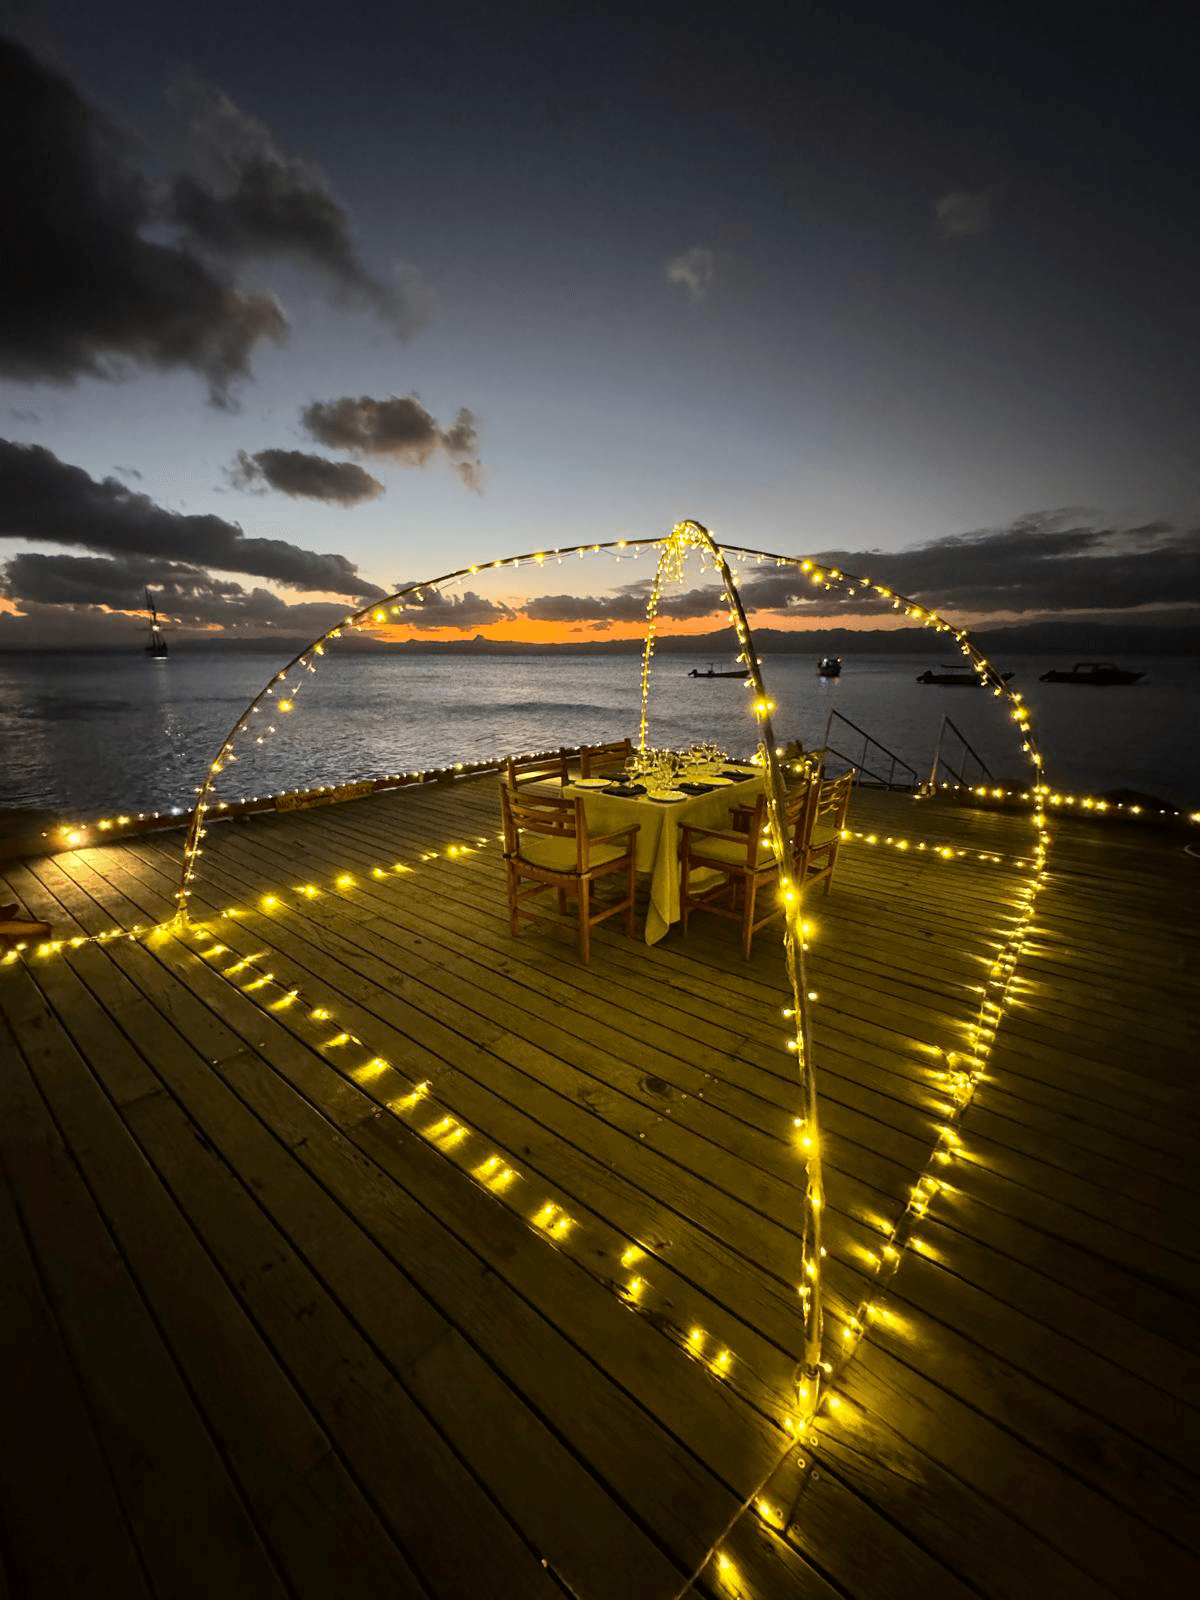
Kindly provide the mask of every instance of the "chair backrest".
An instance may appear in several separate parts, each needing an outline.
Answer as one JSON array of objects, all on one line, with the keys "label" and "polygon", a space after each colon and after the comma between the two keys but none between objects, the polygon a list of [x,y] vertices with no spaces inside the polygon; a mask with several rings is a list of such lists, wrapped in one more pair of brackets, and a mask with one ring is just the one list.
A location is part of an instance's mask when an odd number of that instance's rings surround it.
[{"label": "chair backrest", "polygon": [[506,757],[503,781],[512,792],[522,786],[549,780],[565,783],[568,775],[567,757],[565,749],[545,754],[516,757]]},{"label": "chair backrest", "polygon": [[807,846],[818,811],[821,785],[815,774],[806,780],[796,783],[787,789],[785,801],[785,825],[791,839],[795,855],[798,860]]},{"label": "chair backrest", "polygon": [[583,746],[580,750],[581,774],[585,779],[611,772],[621,772],[632,752],[632,740],[627,737],[623,740],[592,746]]},{"label": "chair backrest", "polygon": [[547,839],[575,842],[577,867],[582,871],[587,849],[587,828],[581,800],[520,793],[501,782],[501,793],[505,854],[515,856],[521,853],[521,833],[533,834]]},{"label": "chair backrest", "polygon": [[[784,812],[784,830],[792,840],[795,853],[798,859],[806,847],[816,813],[819,785],[814,779],[790,787],[785,791]],[[740,808],[735,814],[734,831],[745,831],[747,838],[747,868],[754,869],[764,864],[771,850],[767,819],[767,800],[764,792],[759,794],[753,808]]]},{"label": "chair backrest", "polygon": [[823,829],[833,828],[837,834],[843,828],[849,805],[854,779],[854,768],[837,778],[820,782],[814,817],[814,826]]}]

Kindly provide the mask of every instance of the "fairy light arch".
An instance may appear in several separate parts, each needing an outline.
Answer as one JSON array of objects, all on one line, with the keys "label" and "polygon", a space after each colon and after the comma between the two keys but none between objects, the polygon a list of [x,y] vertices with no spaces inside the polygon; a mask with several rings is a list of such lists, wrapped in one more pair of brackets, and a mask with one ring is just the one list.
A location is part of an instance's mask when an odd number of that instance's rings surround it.
[{"label": "fairy light arch", "polygon": [[[962,1117],[982,1075],[1031,921],[1048,851],[1046,803],[1049,794],[1028,708],[967,634],[933,610],[879,582],[806,558],[722,545],[703,524],[687,518],[664,536],[585,543],[469,565],[406,587],[350,613],[297,654],[267,682],[238,718],[208,767],[189,820],[174,925],[183,931],[189,927],[188,904],[221,773],[238,760],[238,745],[248,740],[261,744],[277,730],[273,718],[294,714],[299,693],[330,645],[347,630],[380,626],[423,606],[427,595],[483,573],[595,554],[658,552],[647,605],[647,625],[642,657],[639,747],[646,749],[651,666],[664,586],[682,579],[686,557],[694,551],[719,579],[742,665],[747,669],[759,757],[764,770],[769,838],[780,865],[780,884],[785,903],[783,942],[791,1003],[782,1013],[791,1026],[785,1046],[796,1062],[800,1109],[797,1121],[805,1169],[799,1291],[804,1354],[795,1374],[799,1430],[809,1425],[868,1329],[877,1305],[938,1185],[937,1164],[952,1159]],[[883,601],[924,627],[951,636],[984,685],[1007,704],[1032,771],[1034,847],[1018,915],[1007,943],[993,960],[966,1051],[947,1053],[944,1077],[947,1107],[927,1164],[875,1260],[867,1293],[842,1332],[840,1347],[829,1360],[823,1349],[822,1278],[822,1222],[825,1200],[821,1157],[818,1090],[807,973],[803,885],[796,880],[792,843],[784,824],[785,784],[771,717],[775,706],[768,693],[730,557],[797,570],[812,587]]]}]

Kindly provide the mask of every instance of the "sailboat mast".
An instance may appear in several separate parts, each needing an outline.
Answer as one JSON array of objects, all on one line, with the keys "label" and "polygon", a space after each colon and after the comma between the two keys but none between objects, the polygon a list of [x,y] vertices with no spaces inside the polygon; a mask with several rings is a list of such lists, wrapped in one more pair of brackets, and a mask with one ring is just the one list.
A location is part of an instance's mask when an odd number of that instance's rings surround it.
[{"label": "sailboat mast", "polygon": [[168,654],[167,644],[160,631],[158,615],[147,585],[145,591],[146,606],[150,616],[150,640],[146,647],[146,653],[159,658],[164,657]]}]

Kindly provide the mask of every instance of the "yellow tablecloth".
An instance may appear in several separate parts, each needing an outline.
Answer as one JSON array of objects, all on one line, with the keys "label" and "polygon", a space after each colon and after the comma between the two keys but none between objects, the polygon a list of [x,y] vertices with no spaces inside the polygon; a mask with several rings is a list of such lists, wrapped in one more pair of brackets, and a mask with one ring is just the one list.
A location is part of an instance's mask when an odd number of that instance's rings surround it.
[{"label": "yellow tablecloth", "polygon": [[756,773],[744,782],[726,785],[680,802],[656,802],[645,796],[624,798],[568,785],[563,794],[583,797],[589,833],[602,834],[639,824],[636,851],[637,871],[650,875],[650,902],[645,921],[645,941],[651,945],[662,939],[671,923],[680,918],[679,830],[685,824],[716,829],[728,829],[731,809],[753,804],[763,787],[762,773]]}]

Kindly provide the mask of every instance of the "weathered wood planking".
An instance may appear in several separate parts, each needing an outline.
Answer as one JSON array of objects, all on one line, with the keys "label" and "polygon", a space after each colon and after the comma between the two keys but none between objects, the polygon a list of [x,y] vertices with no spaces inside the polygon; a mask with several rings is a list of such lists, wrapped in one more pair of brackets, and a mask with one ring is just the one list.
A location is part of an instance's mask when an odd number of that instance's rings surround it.
[{"label": "weathered wood planking", "polygon": [[[405,1470],[372,1456],[363,1415],[340,1418],[326,1382],[285,1337],[286,1291],[264,1310],[237,1271],[255,1248],[222,1230],[250,1199],[263,1242],[315,1296],[338,1348],[377,1350],[381,1406],[412,1394],[501,1521],[473,1531],[478,1549],[510,1539],[494,1591],[525,1582],[524,1549],[582,1594],[665,1594],[684,1582],[771,1456],[796,1338],[787,1260],[798,1176],[787,1132],[794,1092],[780,1036],[783,966],[769,931],[745,965],[710,918],[652,950],[603,929],[589,970],[565,939],[506,934],[494,779],[381,795],[369,803],[210,830],[196,908],[244,904],[349,870],[359,882],[296,908],[213,923],[229,951],[328,1007],[393,1065],[363,1077],[321,1048],[305,1015],[269,1008],[176,938],[94,947],[0,976],[16,1027],[7,1049],[54,1114],[64,1158],[81,1162],[97,1228],[120,1244],[128,1305],[146,1305],[195,1403],[194,1437],[218,1442],[218,1460],[190,1450],[175,1472],[206,1475],[292,1590],[321,1593],[322,1530],[273,1513],[271,1469],[297,1483],[295,1422],[269,1420],[289,1438],[272,1460],[234,1439],[178,1277],[154,1263],[138,1213],[193,1239],[214,1278],[214,1308],[254,1372],[278,1371],[322,1446],[364,1557],[343,1592],[419,1592],[459,1581],[391,1502]],[[721,1546],[748,1594],[833,1594],[804,1556],[845,1595],[1139,1593],[1142,1580],[1184,1582],[1192,1567],[1194,1276],[1191,1087],[1181,1059],[1194,1032],[1186,1001],[1195,933],[1175,898],[1171,850],[1119,840],[1116,878],[1093,831],[1063,824],[1021,975],[1025,981],[963,1128],[964,1151],[888,1298],[889,1315],[846,1373],[841,1404],[765,1489],[795,1508],[787,1539],[750,1514]],[[852,822],[911,847],[845,845],[833,895],[816,903],[811,967],[829,1163],[832,1326],[861,1293],[863,1256],[924,1162],[943,1105],[930,1045],[952,1049],[972,1017],[985,955],[1006,937],[1029,821],[860,795]],[[31,913],[91,930],[168,916],[178,862],[159,836],[14,868],[9,880]],[[573,1239],[551,1246],[389,1107],[418,1079],[577,1217]],[[630,1315],[619,1257],[630,1239],[665,1294],[666,1318]],[[444,1328],[426,1372],[391,1321],[413,1293]],[[738,1354],[725,1383],[678,1352],[680,1330],[695,1322]],[[470,1358],[486,1399],[461,1423],[443,1390],[462,1385]],[[154,1542],[128,1483],[124,1511],[142,1570]],[[224,1163],[216,1193],[183,1141],[200,1135]],[[136,1153],[141,1213],[119,1177],[121,1143]],[[914,848],[919,835],[974,851],[946,863]],[[666,1453],[637,1461],[657,1428]],[[67,1293],[55,1313],[78,1341]],[[684,1481],[696,1510],[671,1509]]]}]

